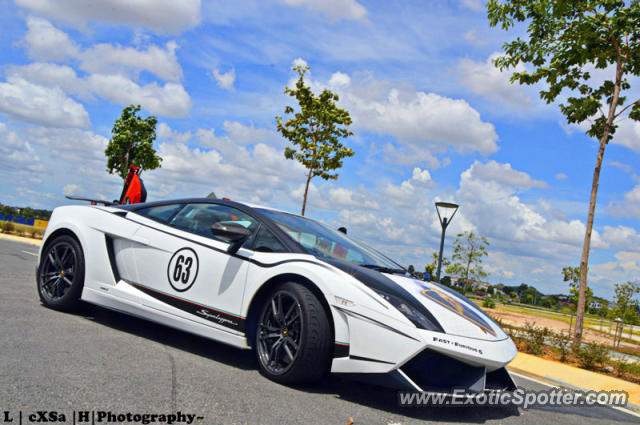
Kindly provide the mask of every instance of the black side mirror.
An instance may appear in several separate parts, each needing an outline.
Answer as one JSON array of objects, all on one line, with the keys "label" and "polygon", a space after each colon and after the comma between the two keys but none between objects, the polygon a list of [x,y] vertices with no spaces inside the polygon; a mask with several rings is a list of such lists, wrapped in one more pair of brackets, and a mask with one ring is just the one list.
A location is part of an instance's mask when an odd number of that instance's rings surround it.
[{"label": "black side mirror", "polygon": [[213,235],[230,243],[227,252],[230,254],[235,254],[246,240],[252,235],[252,231],[238,223],[228,222],[217,222],[210,227]]}]

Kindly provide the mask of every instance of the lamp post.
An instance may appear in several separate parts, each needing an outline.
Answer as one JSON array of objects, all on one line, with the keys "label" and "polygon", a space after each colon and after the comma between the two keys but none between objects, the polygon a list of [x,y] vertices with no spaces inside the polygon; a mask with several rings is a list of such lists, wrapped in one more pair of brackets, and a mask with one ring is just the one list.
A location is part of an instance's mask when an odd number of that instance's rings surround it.
[{"label": "lamp post", "polygon": [[436,276],[438,284],[440,281],[440,277],[443,253],[443,249],[446,229],[453,217],[457,211],[459,206],[457,204],[444,202],[436,202],[435,204],[442,230],[441,240],[440,247],[437,271]]}]

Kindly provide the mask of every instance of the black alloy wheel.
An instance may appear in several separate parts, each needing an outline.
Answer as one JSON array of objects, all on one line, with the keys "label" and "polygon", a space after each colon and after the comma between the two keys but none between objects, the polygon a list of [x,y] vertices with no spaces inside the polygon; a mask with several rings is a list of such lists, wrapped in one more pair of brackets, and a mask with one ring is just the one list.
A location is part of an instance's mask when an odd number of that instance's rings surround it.
[{"label": "black alloy wheel", "polygon": [[47,243],[43,251],[39,267],[38,280],[38,290],[42,303],[49,307],[61,310],[69,309],[75,305],[80,295],[84,281],[84,257],[79,244],[75,239],[68,235],[62,235]]},{"label": "black alloy wheel", "polygon": [[333,341],[333,332],[325,309],[314,293],[302,285],[292,282],[286,282],[275,288],[265,300],[258,318],[254,347],[261,371],[267,377],[280,383],[295,383],[310,382],[320,379],[329,371]]},{"label": "black alloy wheel", "polygon": [[258,342],[258,352],[263,365],[272,374],[280,375],[287,372],[294,363],[299,351],[303,330],[303,320],[300,302],[293,293],[285,290],[280,290],[273,294],[263,310],[259,321],[257,334]]}]

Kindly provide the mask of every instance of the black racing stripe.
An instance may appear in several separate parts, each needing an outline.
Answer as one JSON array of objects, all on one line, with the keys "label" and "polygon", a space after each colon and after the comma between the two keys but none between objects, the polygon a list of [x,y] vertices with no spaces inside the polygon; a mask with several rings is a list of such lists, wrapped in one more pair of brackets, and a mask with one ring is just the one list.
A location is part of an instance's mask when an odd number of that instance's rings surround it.
[{"label": "black racing stripe", "polygon": [[350,355],[349,358],[353,360],[356,360],[374,362],[388,364],[394,364],[396,363],[381,360],[364,357],[352,355]]},{"label": "black racing stripe", "polygon": [[123,279],[123,281],[133,286],[137,289],[154,298],[167,304],[192,314],[199,317],[240,332],[245,332],[245,325],[246,319],[208,306],[203,305],[154,290],[135,282]]},{"label": "black racing stripe", "polygon": [[348,344],[344,344],[338,343],[336,342],[334,345],[333,358],[348,357],[349,355],[349,350],[350,348]]},{"label": "black racing stripe", "polygon": [[327,263],[349,274],[369,288],[391,294],[403,300],[415,308],[434,324],[439,332],[444,332],[444,328],[430,311],[411,294],[401,286],[380,272],[370,269],[342,260],[332,258],[326,260]]}]

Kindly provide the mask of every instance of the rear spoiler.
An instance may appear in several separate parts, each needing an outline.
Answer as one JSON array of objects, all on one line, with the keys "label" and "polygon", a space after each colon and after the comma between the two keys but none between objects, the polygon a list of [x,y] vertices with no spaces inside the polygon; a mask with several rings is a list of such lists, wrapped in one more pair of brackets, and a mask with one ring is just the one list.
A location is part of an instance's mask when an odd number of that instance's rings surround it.
[{"label": "rear spoiler", "polygon": [[92,206],[93,205],[102,204],[106,206],[120,205],[119,203],[110,201],[103,200],[99,200],[87,198],[71,196],[65,196],[66,198],[71,200],[86,201],[90,202]]},{"label": "rear spoiler", "polygon": [[147,195],[146,189],[140,176],[142,169],[132,165],[129,169],[127,177],[125,181],[119,201],[109,201],[87,198],[70,196],[66,196],[66,198],[71,200],[88,201],[93,205],[102,204],[106,206],[123,205],[128,204],[145,203]]}]

